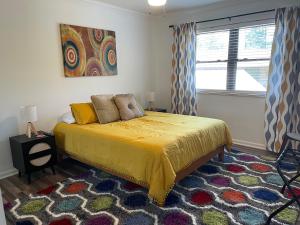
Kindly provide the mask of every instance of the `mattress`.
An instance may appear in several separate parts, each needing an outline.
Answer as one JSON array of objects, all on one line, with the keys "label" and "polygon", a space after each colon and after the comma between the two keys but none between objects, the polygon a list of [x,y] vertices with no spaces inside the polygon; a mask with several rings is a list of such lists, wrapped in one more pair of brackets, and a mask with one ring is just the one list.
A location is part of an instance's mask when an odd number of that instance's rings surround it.
[{"label": "mattress", "polygon": [[155,112],[146,112],[145,116],[127,121],[120,121],[107,124],[99,124],[99,123],[83,125],[60,123],[55,126],[54,131],[57,146],[73,157],[83,162],[100,168],[144,186],[149,189],[149,196],[155,200],[158,204],[163,205],[167,195],[172,188],[176,178],[176,173],[183,169],[203,156],[215,150],[219,147],[225,145],[230,149],[232,144],[230,132],[225,122],[220,120],[201,117],[188,116]]}]

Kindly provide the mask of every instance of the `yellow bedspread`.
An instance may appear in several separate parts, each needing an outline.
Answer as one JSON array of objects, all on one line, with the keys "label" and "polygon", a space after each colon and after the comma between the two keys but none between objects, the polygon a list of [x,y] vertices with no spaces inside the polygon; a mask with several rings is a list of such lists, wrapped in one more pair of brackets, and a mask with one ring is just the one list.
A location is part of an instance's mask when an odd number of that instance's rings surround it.
[{"label": "yellow bedspread", "polygon": [[226,123],[220,120],[205,118],[154,112],[146,112],[146,116],[128,121],[123,121],[106,124],[95,123],[95,124],[82,125],[59,123],[55,127],[54,132],[58,147],[78,159],[90,164],[107,170],[124,177],[149,188],[149,196],[153,198],[161,205],[163,205],[166,197],[173,185],[176,177],[176,173],[201,157],[213,151],[218,147],[225,144],[229,150],[231,147],[232,141],[230,133]]}]

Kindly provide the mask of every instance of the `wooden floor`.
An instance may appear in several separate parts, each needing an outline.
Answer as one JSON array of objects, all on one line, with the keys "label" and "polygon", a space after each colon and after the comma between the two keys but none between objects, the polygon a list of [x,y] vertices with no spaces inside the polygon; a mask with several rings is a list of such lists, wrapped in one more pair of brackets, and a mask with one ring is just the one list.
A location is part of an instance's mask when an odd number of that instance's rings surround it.
[{"label": "wooden floor", "polygon": [[39,171],[41,172],[36,172],[32,174],[32,181],[30,185],[27,182],[27,176],[20,177],[16,175],[0,180],[0,186],[2,193],[4,201],[12,202],[15,199],[24,194],[36,193],[38,191],[46,188],[50,186],[66,179],[73,176],[79,175],[86,171],[87,169],[79,163],[72,160],[67,159],[55,166],[56,175],[53,175],[51,169],[45,169],[45,172]]},{"label": "wooden floor", "polygon": [[[56,166],[56,175],[53,175],[50,169],[48,169],[44,172],[37,172],[32,175],[32,182],[29,186],[27,183],[26,177],[19,178],[18,175],[13,176],[0,180],[0,187],[2,191],[4,203],[7,202],[13,202],[17,198],[24,194],[36,193],[38,191],[48,187],[60,181],[62,181],[69,177],[75,176],[81,174],[87,170],[85,166],[80,164],[81,163],[76,163],[72,160],[67,159],[62,162]],[[258,150],[248,149],[243,148],[243,151],[257,155],[272,155],[272,153],[267,152]],[[300,216],[298,219],[297,225],[300,225]],[[8,221],[8,225],[12,225]]]}]

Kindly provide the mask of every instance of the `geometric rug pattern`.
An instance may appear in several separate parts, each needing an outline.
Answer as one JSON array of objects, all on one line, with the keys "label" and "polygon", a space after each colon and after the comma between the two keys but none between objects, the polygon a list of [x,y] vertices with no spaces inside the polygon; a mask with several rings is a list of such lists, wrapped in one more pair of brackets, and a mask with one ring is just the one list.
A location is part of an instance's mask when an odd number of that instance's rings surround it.
[{"label": "geometric rug pattern", "polygon": [[[164,207],[159,207],[147,198],[147,190],[139,186],[94,168],[87,169],[87,172],[79,176],[67,179],[37,193],[22,197],[9,205],[6,205],[6,213],[7,219],[18,225],[39,225],[43,224],[56,225],[179,225],[195,225],[199,224],[214,225],[261,225],[265,223],[269,214],[289,200],[291,196],[287,191],[283,196],[280,192],[283,182],[275,170],[273,157],[259,157],[234,150],[225,154],[224,162],[213,159],[193,173],[176,184],[167,199]],[[293,204],[274,218],[271,224],[295,224],[300,210]],[[297,169],[290,161],[282,164],[282,168],[290,177]],[[300,195],[300,179],[294,183],[293,187]]]}]

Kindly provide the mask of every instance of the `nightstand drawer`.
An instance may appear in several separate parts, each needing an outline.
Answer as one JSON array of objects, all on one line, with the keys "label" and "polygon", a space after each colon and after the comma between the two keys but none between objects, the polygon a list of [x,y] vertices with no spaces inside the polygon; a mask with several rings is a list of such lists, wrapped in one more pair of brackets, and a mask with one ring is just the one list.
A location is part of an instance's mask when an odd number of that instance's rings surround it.
[{"label": "nightstand drawer", "polygon": [[26,157],[25,164],[26,170],[34,171],[40,169],[40,167],[47,167],[55,163],[56,163],[57,160],[56,151],[52,149],[48,149],[46,150],[31,154],[28,154]]},{"label": "nightstand drawer", "polygon": [[55,149],[55,140],[53,136],[53,138],[49,137],[48,137],[41,140],[35,140],[30,142],[24,143],[22,144],[23,154],[26,155],[32,154],[37,152],[42,151],[49,149]]}]

